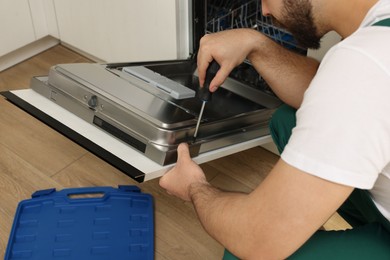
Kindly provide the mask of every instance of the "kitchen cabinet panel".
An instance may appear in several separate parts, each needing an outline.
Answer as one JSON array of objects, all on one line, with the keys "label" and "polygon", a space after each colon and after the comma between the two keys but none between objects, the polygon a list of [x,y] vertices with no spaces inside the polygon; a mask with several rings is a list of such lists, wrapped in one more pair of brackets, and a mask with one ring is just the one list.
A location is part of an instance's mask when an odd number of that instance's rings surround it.
[{"label": "kitchen cabinet panel", "polygon": [[34,27],[36,39],[40,39],[48,35],[50,35],[55,38],[59,39],[57,24],[55,14],[54,4],[53,0],[29,0],[30,9],[31,13],[32,21]]},{"label": "kitchen cabinet panel", "polygon": [[188,43],[179,39],[178,35],[183,35],[177,32],[182,29],[184,16],[182,14],[183,4],[178,4],[180,0],[110,0],[54,0],[56,14],[61,41],[101,60],[108,62],[133,61],[164,60],[181,58],[179,53],[183,49],[177,47]]},{"label": "kitchen cabinet panel", "polygon": [[30,10],[29,1],[27,0],[0,0],[0,31],[1,35],[0,50],[0,56],[2,56],[34,41],[36,38]]}]

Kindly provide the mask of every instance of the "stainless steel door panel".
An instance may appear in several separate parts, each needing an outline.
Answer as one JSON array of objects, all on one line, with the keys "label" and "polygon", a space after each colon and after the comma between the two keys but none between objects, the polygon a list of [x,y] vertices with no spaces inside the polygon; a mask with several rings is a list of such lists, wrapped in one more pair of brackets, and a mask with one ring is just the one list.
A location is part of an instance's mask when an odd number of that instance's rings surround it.
[{"label": "stainless steel door panel", "polygon": [[[56,66],[50,70],[49,77],[49,84],[61,89],[78,100],[87,104],[89,99],[94,95],[98,95],[101,97],[105,97],[111,101],[141,116],[147,120],[152,122],[159,127],[168,128],[175,128],[181,126],[183,121],[194,119],[194,116],[164,100],[145,91],[141,87],[137,87],[137,83],[141,85],[145,83],[140,80],[136,83],[136,78],[133,83],[118,77],[104,69],[100,64],[64,64]],[[175,124],[179,121],[179,125]]]}]

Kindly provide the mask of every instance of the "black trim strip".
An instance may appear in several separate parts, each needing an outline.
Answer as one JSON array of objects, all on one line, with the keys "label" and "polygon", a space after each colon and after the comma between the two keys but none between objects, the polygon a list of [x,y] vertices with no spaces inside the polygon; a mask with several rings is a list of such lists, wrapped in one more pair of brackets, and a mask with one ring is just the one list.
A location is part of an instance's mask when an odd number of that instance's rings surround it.
[{"label": "black trim strip", "polygon": [[78,133],[72,129],[63,124],[57,120],[49,116],[43,112],[9,91],[0,92],[1,96],[2,95],[9,101],[18,107],[41,121],[66,137],[70,139],[81,146],[102,159],[115,167],[127,175],[135,180],[140,183],[144,181],[145,174],[141,171],[106,150]]},{"label": "black trim strip", "polygon": [[93,120],[93,124],[99,127],[114,136],[130,145],[134,148],[143,153],[145,153],[147,145],[144,143],[133,137],[104,120],[96,116],[94,116]]}]

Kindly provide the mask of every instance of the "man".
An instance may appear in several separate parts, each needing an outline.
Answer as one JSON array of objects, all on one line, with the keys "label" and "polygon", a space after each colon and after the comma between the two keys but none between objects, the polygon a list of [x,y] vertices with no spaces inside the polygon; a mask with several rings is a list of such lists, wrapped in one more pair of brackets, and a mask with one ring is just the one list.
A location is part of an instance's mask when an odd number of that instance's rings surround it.
[{"label": "man", "polygon": [[[221,32],[203,37],[198,56],[199,83],[204,84],[205,70],[213,59],[222,66],[210,85],[212,92],[224,81],[232,69],[247,58],[277,94],[287,105],[280,108],[273,117],[270,125],[273,138],[281,152],[281,157],[265,180],[250,194],[224,192],[210,185],[206,180],[201,168],[191,160],[186,144],[179,145],[177,165],[160,179],[160,185],[171,194],[193,203],[201,222],[208,233],[240,259],[390,259],[390,115],[390,27],[374,25],[377,21],[390,17],[390,0],[262,0],[262,11],[264,15],[272,15],[280,24],[290,31],[301,44],[310,48],[317,48],[322,36],[333,29],[345,39],[329,51],[320,64],[312,59],[300,56],[282,48],[263,35],[251,29],[240,29]],[[345,231],[317,231],[337,209],[351,223],[353,229]],[[233,256],[226,252],[226,259]]]}]

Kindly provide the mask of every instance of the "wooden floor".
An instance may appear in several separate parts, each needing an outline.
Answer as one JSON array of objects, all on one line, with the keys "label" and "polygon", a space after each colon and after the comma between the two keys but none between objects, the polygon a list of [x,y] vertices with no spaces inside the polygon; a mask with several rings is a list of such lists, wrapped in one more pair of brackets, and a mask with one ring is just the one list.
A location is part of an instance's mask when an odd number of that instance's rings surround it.
[{"label": "wooden floor", "polygon": [[[158,179],[138,184],[118,170],[8,102],[0,96],[0,257],[3,258],[18,201],[30,198],[31,193],[37,190],[52,188],[62,189],[69,187],[101,186],[138,185],[142,191],[153,195],[155,206],[155,225],[156,259],[182,260],[201,259],[221,259],[223,252],[223,247],[212,239],[202,228],[191,204],[183,202],[168,195],[158,186]],[[259,184],[270,170],[278,159],[276,155],[260,147],[249,150],[201,165],[211,183],[223,189],[249,192]],[[31,76],[46,75],[51,65],[63,63],[90,62],[86,58],[60,45],[0,73],[0,91],[28,88]]]}]

